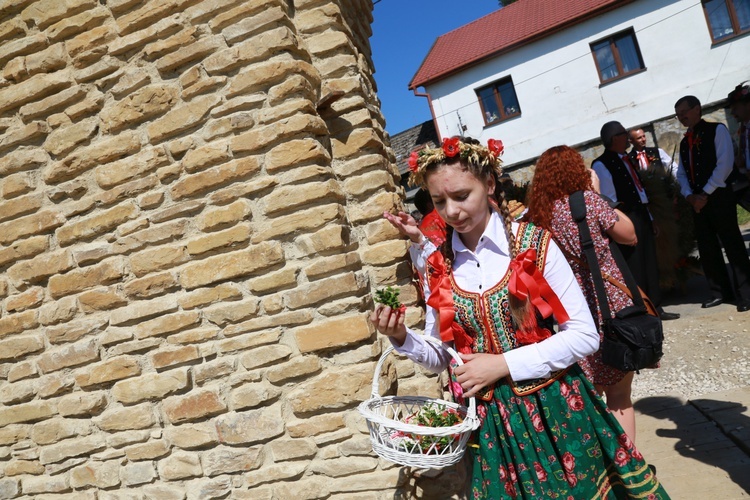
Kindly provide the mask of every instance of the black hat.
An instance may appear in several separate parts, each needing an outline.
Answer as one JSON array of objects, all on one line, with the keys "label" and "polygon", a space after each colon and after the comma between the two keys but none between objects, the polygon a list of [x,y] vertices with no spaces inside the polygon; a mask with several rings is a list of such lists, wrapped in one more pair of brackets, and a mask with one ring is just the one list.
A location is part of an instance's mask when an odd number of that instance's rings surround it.
[{"label": "black hat", "polygon": [[750,86],[747,85],[747,82],[743,82],[735,87],[735,89],[730,92],[727,97],[726,107],[729,107],[734,104],[740,102],[750,102]]}]

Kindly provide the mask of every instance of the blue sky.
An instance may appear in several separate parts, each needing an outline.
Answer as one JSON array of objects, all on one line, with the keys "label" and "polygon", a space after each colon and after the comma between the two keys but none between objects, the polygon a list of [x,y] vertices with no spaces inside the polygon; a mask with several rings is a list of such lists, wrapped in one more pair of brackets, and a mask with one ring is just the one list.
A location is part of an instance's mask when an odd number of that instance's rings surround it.
[{"label": "blue sky", "polygon": [[371,44],[375,69],[375,79],[386,122],[386,129],[392,136],[431,118],[427,98],[415,96],[407,87],[437,37],[494,11],[499,8],[498,0],[464,0],[460,3],[453,0],[381,0],[374,5]]}]

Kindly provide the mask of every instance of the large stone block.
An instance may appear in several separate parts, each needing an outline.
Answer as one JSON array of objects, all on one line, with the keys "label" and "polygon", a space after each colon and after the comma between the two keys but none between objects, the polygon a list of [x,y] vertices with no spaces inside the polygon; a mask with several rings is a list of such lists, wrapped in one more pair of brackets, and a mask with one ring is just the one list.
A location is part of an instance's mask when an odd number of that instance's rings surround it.
[{"label": "large stone block", "polygon": [[252,242],[260,242],[278,238],[293,233],[310,232],[322,227],[329,223],[342,221],[345,216],[343,205],[333,203],[301,210],[291,214],[270,219],[262,224],[258,224],[259,227],[252,237]]},{"label": "large stone block", "polygon": [[92,433],[92,424],[87,420],[81,419],[59,418],[53,418],[48,420],[34,424],[31,429],[30,437],[37,445],[49,445],[76,436],[86,436]]},{"label": "large stone block", "polygon": [[75,344],[64,346],[56,349],[48,350],[38,359],[38,367],[42,373],[50,373],[59,370],[84,364],[99,359],[99,350],[95,340],[91,339],[81,341]]},{"label": "large stone block", "polygon": [[172,296],[144,301],[136,301],[125,307],[112,312],[110,316],[110,324],[114,326],[137,323],[158,315],[176,311],[178,307],[176,298]]},{"label": "large stone block", "polygon": [[364,288],[363,284],[359,283],[355,274],[351,272],[327,278],[312,282],[289,291],[284,294],[284,303],[291,309],[296,309],[320,303],[324,301],[330,301],[336,298],[359,295]]},{"label": "large stone block", "polygon": [[277,188],[268,196],[264,198],[265,210],[266,214],[271,216],[279,212],[286,212],[295,211],[298,207],[309,204],[314,204],[318,205],[335,202],[343,203],[345,200],[345,196],[339,185],[334,179],[323,182],[313,182],[306,184],[299,184],[292,186],[282,186]]},{"label": "large stone block", "polygon": [[118,161],[112,162],[102,167],[98,167],[94,169],[95,178],[98,185],[104,189],[108,189],[116,186],[127,180],[147,174],[168,163],[169,159],[163,147],[147,147],[138,153]]},{"label": "large stone block", "polygon": [[174,313],[158,317],[138,324],[135,328],[135,332],[136,338],[140,339],[173,333],[187,328],[197,326],[201,320],[201,311],[180,311]]},{"label": "large stone block", "polygon": [[78,488],[93,487],[99,489],[106,489],[115,487],[121,484],[119,474],[121,466],[119,460],[110,460],[102,462],[89,462],[88,464],[73,468],[70,473],[70,483],[73,488]]},{"label": "large stone block", "polygon": [[[116,36],[111,26],[107,25],[102,26],[111,15],[108,9],[102,6],[74,15],[68,16],[60,21],[50,26],[46,31],[50,41],[55,42],[65,39],[69,39],[79,33],[92,31],[97,34],[88,38],[88,43],[81,46],[90,49],[95,47],[104,40],[108,40]],[[99,34],[105,31],[105,35]]]},{"label": "large stone block", "polygon": [[7,336],[25,331],[33,330],[34,328],[38,326],[38,312],[34,310],[31,310],[15,314],[7,315],[0,319],[0,339]]},{"label": "large stone block", "polygon": [[310,325],[297,328],[294,332],[294,337],[300,352],[305,353],[343,347],[347,345],[359,343],[372,337],[374,330],[371,323],[364,314],[359,314],[317,322]]},{"label": "large stone block", "polygon": [[33,149],[25,149],[12,151],[4,155],[0,160],[0,175],[4,176],[16,172],[24,170],[34,170],[46,164],[49,160],[48,154],[43,150],[38,147]]},{"label": "large stone block", "polygon": [[[160,295],[178,288],[179,284],[175,273],[169,272],[164,272],[129,281],[122,287],[124,295],[134,299],[144,299]],[[126,304],[119,304],[112,307],[119,307]]]},{"label": "large stone block", "polygon": [[251,156],[228,162],[192,175],[183,177],[174,185],[170,191],[173,199],[177,200],[202,194],[219,186],[249,178],[260,171],[260,166],[257,158]]},{"label": "large stone block", "polygon": [[236,224],[248,217],[251,213],[251,204],[248,200],[240,199],[226,206],[216,208],[203,214],[195,221],[198,228],[205,232],[213,231]]},{"label": "large stone block", "polygon": [[141,374],[141,368],[138,362],[138,359],[132,356],[118,356],[96,364],[90,365],[78,371],[75,375],[75,379],[78,386],[85,389],[94,386],[137,376]]},{"label": "large stone block", "polygon": [[100,288],[84,292],[77,297],[81,305],[81,309],[87,313],[92,313],[97,311],[113,309],[127,305],[127,299],[120,294],[114,286],[107,288]]},{"label": "large stone block", "polygon": [[259,310],[259,302],[256,298],[252,297],[242,301],[226,304],[218,304],[204,309],[203,314],[206,319],[212,323],[222,326],[228,323],[235,323],[256,315]]},{"label": "large stone block", "polygon": [[49,418],[56,413],[56,408],[54,403],[49,401],[31,401],[31,402],[19,404],[8,407],[0,408],[0,428],[12,424],[19,423],[32,422]]},{"label": "large stone block", "polygon": [[[40,32],[30,36],[24,36],[10,41],[4,40],[0,53],[0,64],[4,64],[14,58],[39,51],[44,49],[48,44],[46,36]],[[27,30],[23,28],[19,35],[24,34]]]},{"label": "large stone block", "polygon": [[247,67],[253,63],[265,61],[280,53],[287,52],[300,52],[297,38],[288,27],[282,26],[271,30],[263,32],[243,42],[238,43],[226,49],[217,52],[204,60],[204,65],[208,74],[227,73],[241,67]]},{"label": "large stone block", "polygon": [[41,207],[45,197],[41,194],[30,194],[28,195],[19,197],[8,201],[0,202],[0,221],[4,221],[17,218],[20,216],[35,212]]},{"label": "large stone block", "polygon": [[188,103],[173,109],[162,117],[151,122],[146,128],[150,140],[153,144],[160,142],[169,137],[177,134],[193,127],[205,120],[210,110],[218,104],[221,100],[220,95],[211,95],[198,97]]},{"label": "large stone block", "polygon": [[97,6],[96,0],[41,0],[32,4],[21,12],[21,19],[30,24],[34,24],[41,29],[43,29],[50,25],[67,17],[70,17],[82,11],[94,8]]},{"label": "large stone block", "polygon": [[62,160],[47,166],[42,173],[45,182],[54,184],[71,179],[84,172],[93,168],[134,154],[141,149],[141,142],[140,133],[133,131],[126,131],[114,136],[106,136],[86,147],[76,149],[73,153]]},{"label": "large stone block", "polygon": [[252,153],[257,154],[269,147],[300,135],[313,136],[327,134],[326,124],[320,117],[308,114],[294,116],[282,119],[272,124],[254,128],[233,138],[231,142],[231,148],[234,153]]},{"label": "large stone block", "polygon": [[203,475],[203,471],[200,461],[200,455],[196,453],[181,452],[177,452],[159,461],[158,466],[159,476],[168,481],[174,481],[194,477],[199,477]]},{"label": "large stone block", "polygon": [[73,270],[65,274],[52,276],[49,280],[48,288],[52,297],[57,298],[79,292],[96,286],[105,285],[119,280],[125,275],[125,260],[121,257],[116,257],[103,261],[99,264]]},{"label": "large stone block", "polygon": [[305,164],[316,163],[325,165],[329,164],[331,160],[330,155],[320,142],[314,139],[307,138],[288,141],[281,145],[274,148],[265,155],[265,164],[266,170],[270,173],[274,173],[292,168],[297,168]]},{"label": "large stone block", "polygon": [[230,283],[225,283],[212,287],[199,289],[180,297],[179,302],[181,307],[186,310],[205,306],[215,302],[224,301],[238,300],[242,298],[242,290],[236,284]]},{"label": "large stone block", "polygon": [[32,143],[41,139],[50,132],[49,126],[46,122],[38,121],[34,121],[20,128],[13,128],[7,133],[0,137],[0,151],[4,151],[28,143]]},{"label": "large stone block", "polygon": [[343,408],[369,398],[371,390],[372,376],[375,367],[375,363],[362,363],[356,366],[342,367],[336,370],[324,371],[320,376],[300,384],[289,393],[289,401],[295,414],[304,414],[316,411]]},{"label": "large stone block", "polygon": [[169,54],[165,55],[156,61],[156,67],[160,73],[167,73],[175,70],[197,60],[206,60],[206,56],[226,46],[223,38],[219,37],[206,36],[197,40],[182,44],[179,49]]},{"label": "large stone block", "polygon": [[7,246],[18,240],[28,237],[43,234],[50,233],[56,228],[64,224],[66,219],[62,213],[44,210],[0,224],[0,244]]},{"label": "large stone block", "polygon": [[184,244],[177,245],[162,246],[147,249],[135,254],[130,257],[130,265],[132,271],[136,276],[141,277],[149,273],[166,269],[171,269],[191,259]]},{"label": "large stone block", "polygon": [[59,128],[49,134],[43,146],[46,151],[58,157],[68,153],[78,146],[78,145],[87,141],[95,135],[99,125],[99,120],[95,118],[76,123],[70,126]]},{"label": "large stone block", "polygon": [[173,85],[149,85],[137,90],[123,99],[103,108],[100,116],[103,126],[103,130],[108,133],[136,125],[166,112],[174,106],[178,98],[179,90]]},{"label": "large stone block", "polygon": [[183,288],[191,289],[226,280],[249,275],[283,262],[284,256],[279,243],[270,241],[251,246],[245,250],[220,255],[189,264],[182,271],[180,277]]},{"label": "large stone block", "polygon": [[182,449],[194,449],[212,446],[218,444],[218,438],[215,427],[212,422],[201,422],[203,423],[185,424],[178,426],[165,427],[165,437],[175,446]]},{"label": "large stone block", "polygon": [[58,410],[61,416],[66,417],[89,417],[100,414],[106,407],[108,403],[107,394],[103,392],[84,393],[80,392],[61,397],[59,401],[58,406]]},{"label": "large stone block", "polygon": [[163,409],[168,420],[173,424],[177,424],[190,421],[198,420],[225,412],[226,406],[219,394],[215,390],[203,390],[193,391],[183,396],[172,396],[163,402]]},{"label": "large stone block", "polygon": [[230,397],[231,406],[234,410],[238,410],[256,407],[262,404],[266,404],[271,401],[277,398],[282,392],[280,388],[267,384],[255,383],[257,384],[246,384],[239,388],[231,392]]},{"label": "large stone block", "polygon": [[156,423],[153,407],[149,402],[135,406],[125,407],[114,407],[107,410],[100,415],[92,418],[92,422],[100,429],[106,432],[124,431],[142,429],[147,429]]},{"label": "large stone block", "polygon": [[287,359],[291,356],[292,352],[291,348],[285,345],[274,345],[261,347],[253,349],[241,357],[241,362],[246,369],[251,370],[265,366],[279,363]]},{"label": "large stone block", "polygon": [[107,325],[107,321],[106,317],[98,316],[88,316],[75,321],[58,326],[54,326],[46,328],[46,337],[51,344],[60,344],[74,342],[89,334],[102,331]]},{"label": "large stone block", "polygon": [[291,380],[308,376],[319,372],[322,368],[320,359],[316,356],[303,356],[296,357],[286,362],[269,368],[266,373],[266,377],[268,381],[274,384],[279,385]]},{"label": "large stone block", "polygon": [[151,399],[158,401],[171,394],[186,388],[189,382],[188,368],[181,368],[162,373],[150,373],[128,380],[119,381],[114,386],[112,390],[112,394],[115,399],[125,404],[130,404]]},{"label": "large stone block", "polygon": [[262,463],[261,447],[239,448],[220,447],[207,451],[202,456],[202,464],[205,475],[210,477],[248,471],[260,467]]},{"label": "large stone block", "polygon": [[19,361],[28,354],[32,354],[44,350],[44,340],[38,334],[19,337],[14,336],[0,341],[0,361],[11,361],[9,360]]},{"label": "large stone block", "polygon": [[89,217],[73,222],[69,222],[55,232],[61,246],[66,246],[83,239],[89,239],[93,237],[113,230],[123,223],[136,217],[139,213],[139,209],[137,205],[134,201],[130,200],[107,210],[96,213]]}]

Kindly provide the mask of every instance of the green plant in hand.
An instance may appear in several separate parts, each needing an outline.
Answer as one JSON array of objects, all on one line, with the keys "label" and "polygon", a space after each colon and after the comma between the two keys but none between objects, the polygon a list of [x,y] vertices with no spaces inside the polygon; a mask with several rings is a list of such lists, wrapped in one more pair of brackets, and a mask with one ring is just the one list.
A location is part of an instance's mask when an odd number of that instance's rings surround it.
[{"label": "green plant in hand", "polygon": [[400,303],[399,296],[400,290],[388,286],[384,288],[376,290],[374,297],[375,302],[377,302],[389,307],[393,310],[401,312],[405,311],[405,306]]}]

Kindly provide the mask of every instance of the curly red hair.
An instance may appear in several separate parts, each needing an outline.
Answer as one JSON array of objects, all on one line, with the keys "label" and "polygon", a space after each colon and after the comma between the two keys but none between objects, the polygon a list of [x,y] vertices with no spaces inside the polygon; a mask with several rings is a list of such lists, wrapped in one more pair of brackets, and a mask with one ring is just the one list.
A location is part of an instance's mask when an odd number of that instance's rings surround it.
[{"label": "curly red hair", "polygon": [[552,211],[556,200],[561,199],[579,190],[593,190],[590,171],[586,168],[583,158],[579,153],[569,146],[562,145],[550,148],[541,155],[536,165],[527,200],[528,211],[526,219],[547,230],[551,230]]}]

